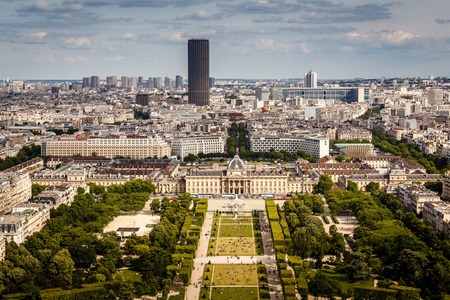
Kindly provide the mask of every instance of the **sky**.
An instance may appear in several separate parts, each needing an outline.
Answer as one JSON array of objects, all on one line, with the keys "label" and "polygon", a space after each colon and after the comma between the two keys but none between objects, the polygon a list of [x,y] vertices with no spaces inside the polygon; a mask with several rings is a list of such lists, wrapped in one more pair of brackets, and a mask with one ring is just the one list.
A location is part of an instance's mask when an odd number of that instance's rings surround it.
[{"label": "sky", "polygon": [[319,79],[374,78],[450,76],[450,0],[348,0],[344,1],[324,0],[79,0],[0,0],[0,79],[79,79],[97,74],[102,80],[107,76],[139,76],[150,77],[187,75],[187,39],[192,38],[206,38],[210,40],[210,76],[218,78],[265,79],[301,78],[311,69],[317,72]]}]

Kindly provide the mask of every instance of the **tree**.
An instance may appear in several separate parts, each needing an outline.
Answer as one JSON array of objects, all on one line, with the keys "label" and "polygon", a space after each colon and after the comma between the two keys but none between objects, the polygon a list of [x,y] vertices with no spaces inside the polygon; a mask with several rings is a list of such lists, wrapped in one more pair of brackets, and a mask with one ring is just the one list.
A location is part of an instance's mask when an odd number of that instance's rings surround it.
[{"label": "tree", "polygon": [[371,182],[370,183],[366,185],[366,191],[370,192],[371,193],[375,193],[379,191],[380,187],[379,183]]},{"label": "tree", "polygon": [[338,155],[334,158],[339,162],[341,162],[345,161],[345,156],[343,155]]},{"label": "tree", "polygon": [[185,157],[184,156],[184,161],[189,162],[195,162],[197,160],[197,156],[191,153],[192,154],[190,154]]},{"label": "tree", "polygon": [[54,275],[54,276],[62,278],[65,282],[68,287],[72,284],[72,274],[74,267],[74,262],[71,257],[69,251],[66,249],[62,249],[56,253],[54,257],[50,260],[49,270],[50,274]]},{"label": "tree", "polygon": [[153,199],[150,205],[151,209],[154,211],[159,211],[160,209],[160,200],[156,198],[154,199]]},{"label": "tree", "polygon": [[350,280],[354,281],[359,280],[363,280],[367,278],[369,274],[368,271],[368,265],[366,262],[364,254],[360,252],[356,252],[352,253],[348,252],[344,252],[344,259],[342,267],[344,272]]},{"label": "tree", "polygon": [[32,186],[32,196],[36,196],[46,189],[48,187],[45,185],[41,185],[37,183],[33,183]]},{"label": "tree", "polygon": [[351,191],[353,192],[358,191],[358,185],[354,182],[350,180],[347,183],[346,191],[347,189],[347,191]]},{"label": "tree", "polygon": [[300,256],[304,259],[310,257],[312,252],[311,245],[311,235],[307,232],[306,228],[297,228],[293,234],[292,238],[295,250],[298,254]]},{"label": "tree", "polygon": [[325,192],[330,191],[334,185],[330,175],[326,174],[324,174],[320,176],[319,181],[318,183],[314,185],[313,189],[313,193],[316,194],[325,194]]}]

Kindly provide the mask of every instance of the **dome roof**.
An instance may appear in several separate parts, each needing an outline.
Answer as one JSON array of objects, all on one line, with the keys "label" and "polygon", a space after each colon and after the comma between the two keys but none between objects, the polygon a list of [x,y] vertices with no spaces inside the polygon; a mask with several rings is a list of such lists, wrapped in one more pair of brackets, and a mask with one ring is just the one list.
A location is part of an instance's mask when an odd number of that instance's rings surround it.
[{"label": "dome roof", "polygon": [[241,169],[245,170],[246,168],[246,166],[243,160],[241,159],[240,159],[239,155],[236,154],[232,160],[229,163],[227,167],[227,169],[232,169],[230,170],[237,169]]}]

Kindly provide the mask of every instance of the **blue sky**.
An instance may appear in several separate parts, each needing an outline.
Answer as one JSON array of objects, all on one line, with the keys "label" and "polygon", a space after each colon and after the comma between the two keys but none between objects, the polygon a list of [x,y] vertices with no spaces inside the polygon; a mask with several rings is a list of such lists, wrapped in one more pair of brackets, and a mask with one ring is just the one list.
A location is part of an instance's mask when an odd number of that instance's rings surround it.
[{"label": "blue sky", "polygon": [[74,79],[94,75],[104,78],[109,75],[154,77],[164,75],[187,75],[187,38],[210,38],[210,74],[217,78],[285,78],[302,77],[310,69],[317,71],[319,79],[348,78],[363,77],[450,76],[450,0],[405,0],[401,1],[363,0],[347,0],[343,2],[331,0],[268,0],[264,1],[242,0],[82,0],[0,0],[0,78],[29,79]]}]

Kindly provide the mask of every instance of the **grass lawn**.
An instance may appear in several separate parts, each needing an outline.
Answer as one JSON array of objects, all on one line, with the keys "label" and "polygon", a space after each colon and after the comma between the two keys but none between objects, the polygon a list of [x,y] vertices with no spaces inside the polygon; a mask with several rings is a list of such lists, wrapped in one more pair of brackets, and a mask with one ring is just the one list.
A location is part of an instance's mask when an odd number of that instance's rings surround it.
[{"label": "grass lawn", "polygon": [[124,280],[134,282],[142,282],[141,276],[142,275],[137,272],[131,269],[126,269],[119,272],[123,274]]},{"label": "grass lawn", "polygon": [[224,224],[252,224],[252,219],[248,218],[240,218],[234,219],[222,218],[221,221],[221,225]]},{"label": "grass lawn", "polygon": [[256,287],[214,287],[212,288],[211,297],[209,298],[216,300],[226,300],[239,299],[254,300],[258,300],[258,292]]},{"label": "grass lawn", "polygon": [[[321,271],[333,279],[338,281],[341,286],[343,290],[348,290],[349,288],[360,287],[373,287],[374,285],[373,279],[370,278],[363,281],[351,282],[349,282],[348,278],[343,274],[338,273],[334,268],[322,268]],[[309,268],[302,272],[302,277],[306,277],[307,274],[314,274],[318,272],[312,272],[312,268]]]},{"label": "grass lawn", "polygon": [[258,286],[257,269],[256,265],[245,264],[239,265],[240,264],[228,265],[223,265],[212,265],[212,283],[215,287],[222,286],[228,286],[232,285],[241,286]]},{"label": "grass lawn", "polygon": [[242,225],[220,225],[219,232],[219,237],[253,237],[252,226],[253,225],[244,225],[240,224]]},{"label": "grass lawn", "polygon": [[253,238],[219,238],[217,242],[218,243],[214,249],[217,249],[215,254],[224,256],[233,255],[256,255],[255,243]]}]

